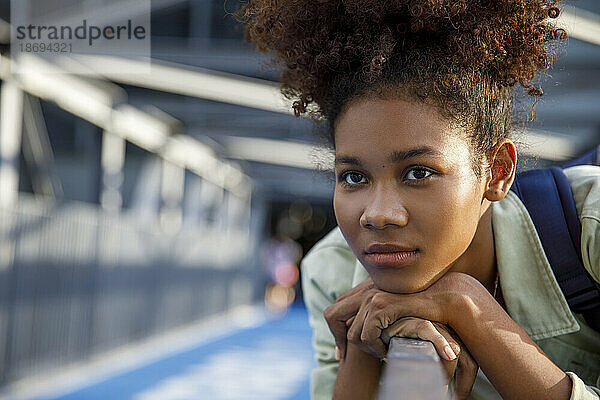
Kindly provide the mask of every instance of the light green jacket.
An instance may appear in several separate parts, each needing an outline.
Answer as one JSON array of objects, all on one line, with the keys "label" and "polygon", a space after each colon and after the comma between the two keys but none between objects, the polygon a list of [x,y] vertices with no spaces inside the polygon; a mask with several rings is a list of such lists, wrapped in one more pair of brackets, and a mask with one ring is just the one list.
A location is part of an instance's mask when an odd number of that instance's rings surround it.
[{"label": "light green jacket", "polygon": [[[589,328],[581,317],[572,313],[556,281],[528,212],[516,195],[511,192],[501,201],[493,204],[492,218],[499,275],[507,312],[531,337],[558,366],[568,373],[573,383],[571,400],[600,399],[600,334]],[[311,391],[313,400],[331,399],[338,366],[334,353],[334,340],[323,317],[323,310],[335,302],[338,296],[367,279],[367,272],[354,256],[337,227],[312,249],[302,262],[302,279],[305,302],[309,311],[309,320],[313,330],[313,344],[318,364],[311,377]],[[581,251],[585,267],[596,281],[600,283],[600,167],[588,166],[578,166],[565,170],[571,186],[582,225]],[[481,371],[478,376],[470,399],[497,399],[501,398]]]}]

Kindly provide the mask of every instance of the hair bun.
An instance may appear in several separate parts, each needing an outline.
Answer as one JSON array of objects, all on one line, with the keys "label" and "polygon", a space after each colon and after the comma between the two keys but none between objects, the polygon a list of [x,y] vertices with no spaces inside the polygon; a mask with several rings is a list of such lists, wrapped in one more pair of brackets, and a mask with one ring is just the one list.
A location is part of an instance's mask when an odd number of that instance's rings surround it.
[{"label": "hair bun", "polygon": [[472,0],[292,0],[285,1],[252,0],[238,12],[238,17],[247,24],[246,39],[264,52],[273,52],[273,62],[282,68],[283,93],[293,100],[297,114],[305,113],[308,99],[317,103],[322,114],[327,113],[329,89],[333,82],[347,76],[358,76],[366,81],[373,81],[399,58],[410,56],[415,60],[435,59],[435,68],[444,69],[446,74],[470,74],[473,79],[488,79],[493,86],[508,87],[520,83],[530,95],[538,96],[544,93],[531,83],[537,72],[549,68],[553,58],[552,43],[566,38],[566,32],[555,27],[552,20],[559,16],[558,0],[498,0],[491,2]]}]

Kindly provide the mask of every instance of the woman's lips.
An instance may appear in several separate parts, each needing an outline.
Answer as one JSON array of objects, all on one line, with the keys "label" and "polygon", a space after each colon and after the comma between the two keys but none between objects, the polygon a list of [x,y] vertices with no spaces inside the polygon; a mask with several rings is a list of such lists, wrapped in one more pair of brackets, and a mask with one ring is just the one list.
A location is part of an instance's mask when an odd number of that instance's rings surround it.
[{"label": "woman's lips", "polygon": [[419,254],[419,250],[404,246],[392,244],[384,244],[379,243],[368,246],[364,256],[365,262],[378,267],[400,267],[415,261]]},{"label": "woman's lips", "polygon": [[365,254],[365,261],[372,265],[380,267],[400,267],[410,263],[414,261],[418,256],[418,251],[409,251],[411,252],[403,251],[405,252],[381,253],[369,253]]}]

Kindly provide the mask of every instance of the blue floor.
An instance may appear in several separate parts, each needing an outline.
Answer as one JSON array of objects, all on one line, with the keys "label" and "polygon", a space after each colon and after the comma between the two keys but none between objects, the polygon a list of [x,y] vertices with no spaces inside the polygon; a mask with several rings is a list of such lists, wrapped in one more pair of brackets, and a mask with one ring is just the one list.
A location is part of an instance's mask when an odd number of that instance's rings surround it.
[{"label": "blue floor", "polygon": [[223,400],[309,400],[309,374],[314,365],[311,343],[311,330],[308,325],[306,309],[294,306],[283,319],[271,320],[256,328],[245,329],[228,336],[153,363],[63,396],[50,398],[54,400],[195,400],[200,399]]}]

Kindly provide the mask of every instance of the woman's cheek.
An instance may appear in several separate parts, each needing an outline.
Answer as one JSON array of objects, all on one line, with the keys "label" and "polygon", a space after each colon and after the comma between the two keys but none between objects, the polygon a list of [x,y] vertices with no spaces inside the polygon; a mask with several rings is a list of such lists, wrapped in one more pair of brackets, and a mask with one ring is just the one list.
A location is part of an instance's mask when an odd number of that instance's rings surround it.
[{"label": "woman's cheek", "polygon": [[447,237],[451,238],[451,244],[452,242],[459,257],[470,245],[476,232],[480,217],[480,205],[475,196],[470,193],[456,193],[460,194],[452,199],[452,204],[448,204],[446,219],[447,223],[445,229]]},{"label": "woman's cheek", "polygon": [[428,199],[421,198],[419,204],[423,205],[419,213],[414,213],[412,222],[420,227],[421,235],[426,238],[428,243],[433,243],[436,247],[441,246],[440,250],[444,249],[445,257],[452,260],[458,257],[469,245],[475,233],[479,217],[479,210],[478,203],[473,201],[474,197],[468,190],[462,190],[455,186],[444,191],[431,194]]},{"label": "woman's cheek", "polygon": [[352,230],[354,223],[358,227],[360,215],[354,216],[358,211],[356,206],[348,194],[339,189],[336,188],[334,195],[334,211],[338,225],[343,233]]},{"label": "woman's cheek", "polygon": [[364,200],[360,194],[361,193],[349,193],[341,189],[335,189],[334,196],[334,210],[338,226],[341,230],[343,235],[353,251],[360,247],[358,242],[360,231],[360,218],[362,213]]}]

